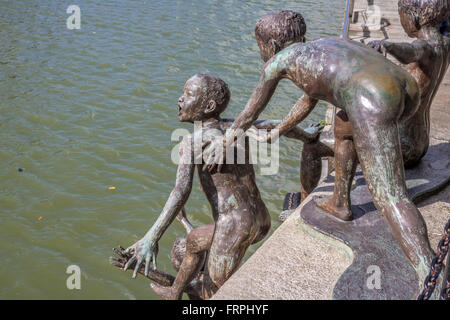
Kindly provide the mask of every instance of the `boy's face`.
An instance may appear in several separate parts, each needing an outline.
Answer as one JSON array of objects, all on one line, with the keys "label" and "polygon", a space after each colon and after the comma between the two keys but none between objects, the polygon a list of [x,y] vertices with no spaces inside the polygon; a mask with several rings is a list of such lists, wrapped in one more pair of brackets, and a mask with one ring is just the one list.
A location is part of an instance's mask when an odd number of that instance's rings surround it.
[{"label": "boy's face", "polygon": [[272,57],[276,54],[273,49],[271,45],[270,46],[270,41],[268,42],[263,41],[261,38],[257,37],[257,43],[260,50],[260,54],[263,61],[266,62]]},{"label": "boy's face", "polygon": [[[274,39],[270,39],[267,42],[263,40],[259,37],[257,37],[257,43],[260,50],[260,54],[263,61],[266,62],[282,50],[295,43],[295,41],[291,41],[283,43],[281,45],[276,41]],[[302,39],[297,42],[305,42],[304,38],[302,38]]]},{"label": "boy's face", "polygon": [[201,78],[197,76],[194,76],[186,82],[184,87],[183,92],[178,101],[179,111],[178,113],[179,121],[184,122],[191,122],[198,121],[202,120],[204,116],[204,112],[202,104],[203,100],[203,96],[202,83]]}]

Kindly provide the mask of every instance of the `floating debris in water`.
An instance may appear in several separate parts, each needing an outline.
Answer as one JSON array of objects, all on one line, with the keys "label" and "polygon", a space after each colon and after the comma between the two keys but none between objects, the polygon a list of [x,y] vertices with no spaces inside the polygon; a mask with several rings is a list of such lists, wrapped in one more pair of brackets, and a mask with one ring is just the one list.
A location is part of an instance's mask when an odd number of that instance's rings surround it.
[{"label": "floating debris in water", "polygon": [[43,218],[44,217],[40,216],[36,219],[39,221],[43,219]]},{"label": "floating debris in water", "polygon": [[19,173],[20,172],[23,172],[23,169],[22,168],[18,168]]},{"label": "floating debris in water", "polygon": [[109,189],[107,190],[114,190],[117,188],[113,186],[111,186],[107,188]]}]

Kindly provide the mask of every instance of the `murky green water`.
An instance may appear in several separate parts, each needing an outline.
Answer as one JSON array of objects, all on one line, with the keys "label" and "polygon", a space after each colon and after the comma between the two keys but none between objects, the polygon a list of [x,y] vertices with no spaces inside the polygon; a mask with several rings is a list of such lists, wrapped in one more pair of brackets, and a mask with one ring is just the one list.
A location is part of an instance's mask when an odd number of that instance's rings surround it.
[{"label": "murky green water", "polygon": [[[81,30],[67,30],[66,25],[68,1],[0,1],[0,256],[0,298],[53,299],[156,299],[144,278],[131,279],[131,275],[111,266],[108,261],[113,246],[132,244],[142,236],[157,218],[174,184],[176,166],[170,160],[171,149],[177,144],[169,138],[176,127],[192,130],[192,125],[177,122],[177,101],[185,81],[196,72],[214,73],[228,82],[233,97],[224,117],[235,117],[244,106],[256,83],[262,66],[253,32],[255,21],[267,12],[290,9],[302,12],[308,24],[308,39],[339,34],[345,1],[263,1],[201,0],[193,1],[157,0],[135,1],[72,1],[81,7]],[[298,189],[300,143],[282,139],[280,173],[276,176],[258,176],[258,186],[273,218],[272,233],[279,224],[277,218],[285,193]],[[282,83],[261,118],[281,118],[302,93],[287,81]],[[192,221],[197,225],[211,222],[209,207],[196,181],[186,208]],[[174,238],[184,235],[184,230],[175,222],[160,241],[159,268],[174,274],[169,257]],[[82,271],[81,290],[67,290],[65,269],[72,264],[78,265]],[[302,125],[322,120],[325,109],[322,105]],[[258,247],[252,246],[247,257]]]}]

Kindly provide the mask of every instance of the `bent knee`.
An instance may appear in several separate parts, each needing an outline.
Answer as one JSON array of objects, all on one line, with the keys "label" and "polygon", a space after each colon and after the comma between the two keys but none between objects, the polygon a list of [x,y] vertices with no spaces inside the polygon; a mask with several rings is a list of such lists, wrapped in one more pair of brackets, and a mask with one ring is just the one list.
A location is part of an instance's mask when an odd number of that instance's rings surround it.
[{"label": "bent knee", "polygon": [[198,253],[206,250],[210,247],[214,230],[214,224],[204,226],[200,227],[193,230],[189,233],[186,239],[186,251],[193,253]]}]

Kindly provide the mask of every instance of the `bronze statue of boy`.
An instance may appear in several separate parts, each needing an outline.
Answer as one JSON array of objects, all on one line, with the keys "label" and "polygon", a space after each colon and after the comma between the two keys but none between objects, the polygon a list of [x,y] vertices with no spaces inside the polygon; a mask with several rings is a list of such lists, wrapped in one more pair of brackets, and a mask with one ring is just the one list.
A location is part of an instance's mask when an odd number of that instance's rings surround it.
[{"label": "bronze statue of boy", "polygon": [[208,252],[203,285],[203,298],[210,298],[238,267],[248,247],[264,238],[271,226],[271,218],[262,200],[255,182],[255,173],[249,161],[248,143],[244,146],[246,159],[244,163],[225,165],[221,173],[204,171],[201,164],[194,164],[195,134],[200,135],[204,142],[216,138],[217,131],[224,132],[231,122],[222,121],[220,115],[228,105],[230,93],[225,82],[218,78],[207,74],[196,74],[187,81],[184,87],[183,94],[179,99],[179,120],[185,122],[202,121],[202,129],[191,135],[184,137],[180,145],[180,162],[177,173],[176,184],[159,218],[143,238],[125,251],[132,254],[124,269],[135,263],[134,277],[142,264],[145,263],[145,273],[148,273],[150,262],[156,260],[156,248],[158,241],[171,223],[183,208],[189,196],[192,186],[194,172],[196,167],[202,188],[206,195],[211,207],[214,223],[196,228],[189,233],[186,240],[186,253],[174,283],[170,288],[152,284],[153,290],[159,295],[167,299],[180,299],[184,289],[197,274],[204,263],[204,253]]},{"label": "bronze statue of boy", "polygon": [[[234,151],[234,161],[228,161],[221,172],[211,172],[203,170],[201,162],[195,165],[196,139],[202,139],[198,145],[201,156],[202,141],[212,141],[223,134],[232,124],[232,120],[220,118],[220,114],[226,109],[230,98],[228,87],[223,80],[208,74],[196,74],[187,81],[184,87],[183,94],[179,99],[179,120],[183,122],[193,122],[200,121],[202,128],[183,138],[180,147],[180,161],[177,173],[176,184],[159,218],[143,238],[126,250],[114,249],[119,258],[113,258],[113,264],[126,270],[130,267],[134,267],[133,278],[140,271],[141,265],[145,265],[144,275],[148,277],[151,259],[156,268],[157,243],[172,222],[176,217],[182,224],[188,233],[186,240],[177,239],[172,252],[172,262],[179,273],[173,282],[168,275],[155,269],[151,278],[159,284],[152,284],[152,289],[160,296],[167,299],[180,299],[182,294],[186,289],[190,297],[209,299],[233,273],[238,267],[246,251],[250,245],[263,239],[270,229],[271,220],[255,182],[255,174],[250,159],[248,137]],[[187,200],[191,190],[194,172],[196,167],[201,185],[211,206],[214,223],[195,228],[188,221],[183,207]],[[317,138],[319,127],[315,126],[308,131],[295,127],[285,133],[289,137],[309,142]],[[252,130],[253,136],[258,135],[258,129],[272,130],[279,121],[267,120],[256,122]],[[166,285],[172,281],[172,286]],[[201,269],[203,274],[199,277]]]}]

